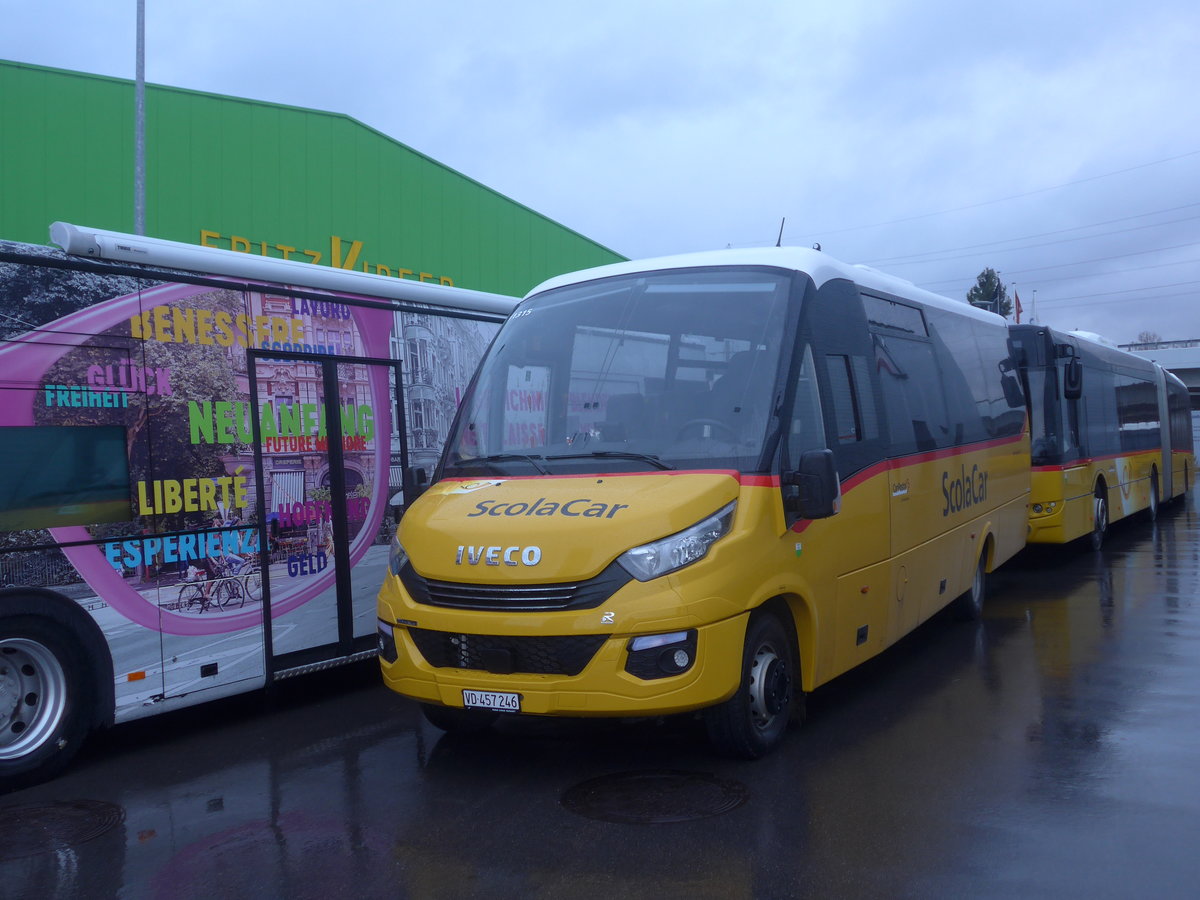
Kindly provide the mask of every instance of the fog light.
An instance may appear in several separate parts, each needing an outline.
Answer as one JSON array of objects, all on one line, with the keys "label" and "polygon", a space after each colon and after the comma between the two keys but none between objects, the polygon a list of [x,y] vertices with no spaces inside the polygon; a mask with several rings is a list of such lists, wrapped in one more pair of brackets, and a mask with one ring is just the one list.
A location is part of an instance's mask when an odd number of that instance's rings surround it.
[{"label": "fog light", "polygon": [[625,671],[640,679],[652,680],[681,674],[691,668],[694,663],[696,655],[697,631],[692,630],[652,635],[640,635],[629,640]]},{"label": "fog light", "polygon": [[393,626],[385,621],[379,619],[377,632],[378,640],[378,651],[381,658],[388,663],[395,663],[398,658],[398,651],[395,639]]}]

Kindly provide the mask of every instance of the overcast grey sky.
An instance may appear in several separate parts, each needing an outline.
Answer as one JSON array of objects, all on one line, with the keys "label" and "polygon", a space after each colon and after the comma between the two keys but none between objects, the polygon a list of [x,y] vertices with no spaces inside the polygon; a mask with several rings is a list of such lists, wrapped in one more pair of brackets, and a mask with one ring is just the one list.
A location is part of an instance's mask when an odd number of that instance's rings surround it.
[{"label": "overcast grey sky", "polygon": [[[844,261],[867,263],[948,296],[962,297],[986,265],[999,270],[1026,310],[1049,326],[1095,331],[1123,343],[1148,330],[1168,339],[1200,338],[1200,5],[1194,1],[1024,0],[988,5],[949,0],[840,0],[836,3],[707,0],[586,3],[461,0],[450,3],[291,0],[284,2],[146,0],[148,82],[344,113],[633,259],[712,248],[773,245],[785,216],[784,243],[821,247]],[[127,78],[134,77],[136,0],[0,0],[0,58]]]}]

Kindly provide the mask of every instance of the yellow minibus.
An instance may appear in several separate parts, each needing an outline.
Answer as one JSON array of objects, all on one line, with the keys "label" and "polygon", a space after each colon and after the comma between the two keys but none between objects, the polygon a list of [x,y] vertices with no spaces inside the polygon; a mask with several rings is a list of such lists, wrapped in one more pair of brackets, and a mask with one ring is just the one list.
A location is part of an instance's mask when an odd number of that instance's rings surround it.
[{"label": "yellow minibus", "polygon": [[432,481],[399,523],[379,601],[381,665],[387,686],[420,702],[429,721],[450,731],[484,728],[502,713],[548,716],[646,716],[702,710],[712,744],[724,754],[753,759],[771,750],[802,715],[804,694],[880,652],[953,601],[968,617],[980,614],[985,576],[1025,544],[1030,461],[1027,417],[1002,318],[864,267],[843,264],[814,249],[766,248],[714,252],[608,266],[551,279],[526,296],[496,336],[465,395]]}]

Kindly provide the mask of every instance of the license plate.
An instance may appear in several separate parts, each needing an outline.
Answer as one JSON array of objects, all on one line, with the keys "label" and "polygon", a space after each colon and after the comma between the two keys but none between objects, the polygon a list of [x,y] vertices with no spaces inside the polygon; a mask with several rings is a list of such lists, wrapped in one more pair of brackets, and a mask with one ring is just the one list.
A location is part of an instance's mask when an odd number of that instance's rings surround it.
[{"label": "license plate", "polygon": [[462,693],[464,708],[478,708],[508,712],[520,712],[521,695],[516,693],[489,692],[464,689]]}]

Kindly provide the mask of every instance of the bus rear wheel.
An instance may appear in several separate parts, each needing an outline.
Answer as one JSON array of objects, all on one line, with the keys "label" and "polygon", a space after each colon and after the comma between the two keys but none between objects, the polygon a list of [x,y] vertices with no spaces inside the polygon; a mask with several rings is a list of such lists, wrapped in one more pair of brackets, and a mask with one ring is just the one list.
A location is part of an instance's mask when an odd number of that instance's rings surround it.
[{"label": "bus rear wheel", "polygon": [[1151,472],[1149,491],[1150,489],[1150,493],[1147,514],[1148,519],[1153,522],[1157,519],[1159,508],[1159,487],[1157,470]]},{"label": "bus rear wheel", "polygon": [[1104,484],[1099,484],[1096,488],[1094,499],[1093,529],[1090,535],[1090,543],[1093,551],[1099,551],[1103,544],[1109,522],[1107,492]]},{"label": "bus rear wheel", "polygon": [[974,621],[981,618],[985,598],[986,586],[985,556],[981,554],[976,567],[970,587],[953,601],[953,611],[956,617],[965,621]]},{"label": "bus rear wheel", "polygon": [[793,640],[788,630],[774,613],[760,612],[753,615],[748,624],[744,646],[741,682],[737,691],[729,700],[705,710],[705,722],[710,743],[722,755],[744,759],[759,759],[781,742],[790,721],[798,719],[797,704],[803,701],[799,696],[799,674]]},{"label": "bus rear wheel", "polygon": [[80,665],[84,655],[82,647],[65,626],[33,616],[10,616],[0,619],[0,790],[10,790],[50,778],[64,768],[81,745],[89,728]]}]

